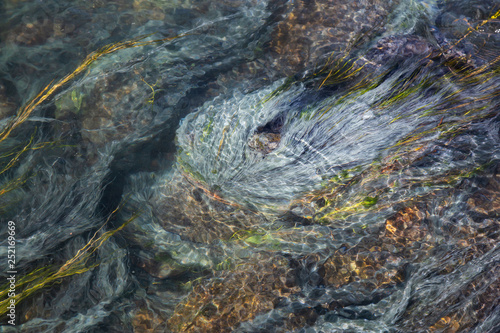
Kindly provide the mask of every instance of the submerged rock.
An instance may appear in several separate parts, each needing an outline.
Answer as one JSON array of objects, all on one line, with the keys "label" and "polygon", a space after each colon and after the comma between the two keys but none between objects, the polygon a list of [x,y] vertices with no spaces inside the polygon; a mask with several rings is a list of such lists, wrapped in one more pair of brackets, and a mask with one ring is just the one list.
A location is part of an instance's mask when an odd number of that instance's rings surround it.
[{"label": "submerged rock", "polygon": [[219,188],[207,188],[202,184],[198,183],[187,175],[182,176],[178,175],[165,181],[155,196],[148,201],[155,206],[155,215],[163,229],[178,235],[185,239],[195,242],[209,244],[219,240],[228,240],[237,232],[241,230],[250,230],[267,222],[266,218],[259,212],[250,209],[237,203],[229,201],[219,196]]},{"label": "submerged rock", "polygon": [[287,1],[285,19],[278,23],[270,42],[270,48],[277,56],[272,64],[287,75],[293,75],[306,69],[311,70],[316,66],[320,66],[327,62],[327,58],[341,54],[348,54],[353,48],[358,49],[378,35],[384,32],[384,28],[391,14],[401,1],[380,1],[376,0],[362,1],[334,0],[322,1]]},{"label": "submerged rock", "polygon": [[253,135],[248,143],[249,147],[250,147],[256,151],[266,154],[270,153],[278,147],[280,139],[280,134],[272,133],[257,133]]},{"label": "submerged rock", "polygon": [[261,254],[255,261],[240,265],[235,269],[221,274],[207,283],[195,286],[193,290],[185,301],[178,305],[174,314],[168,321],[169,328],[174,332],[230,332],[237,328],[240,323],[253,319],[260,314],[268,312],[275,308],[282,298],[287,297],[298,290],[293,285],[293,280],[287,260],[282,257],[270,257]]}]

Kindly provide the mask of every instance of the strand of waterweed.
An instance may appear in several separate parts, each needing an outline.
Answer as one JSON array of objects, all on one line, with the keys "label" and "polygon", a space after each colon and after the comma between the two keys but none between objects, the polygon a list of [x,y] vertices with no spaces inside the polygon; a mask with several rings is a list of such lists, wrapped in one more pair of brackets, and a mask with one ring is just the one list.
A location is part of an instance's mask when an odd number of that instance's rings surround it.
[{"label": "strand of waterweed", "polygon": [[27,120],[36,107],[54,95],[55,92],[60,88],[80,74],[99,58],[123,49],[147,46],[177,39],[189,35],[188,33],[170,37],[146,41],[143,40],[154,34],[143,35],[127,41],[110,44],[103,47],[89,54],[75,70],[58,81],[54,83],[54,80],[50,83],[35,97],[24,107],[19,110],[17,114],[3,130],[0,134],[0,142],[4,141],[9,136],[12,131]]},{"label": "strand of waterweed", "polygon": [[33,145],[33,141],[35,136],[34,132],[27,143],[19,150],[14,150],[3,155],[0,155],[0,166],[2,160],[14,156],[2,167],[4,168],[0,167],[0,175],[4,173],[10,169],[18,162],[21,155],[26,152],[32,150],[36,150],[45,148],[49,146],[53,146],[57,144],[57,141],[51,142],[41,142]]},{"label": "strand of waterweed", "polygon": [[[33,143],[36,132],[36,127],[34,132],[31,136],[27,143],[25,143],[1,155],[0,156],[0,175],[7,175],[7,171],[13,168],[19,162],[22,155],[27,152],[55,146],[59,144],[59,141]],[[2,184],[0,186],[0,197],[16,189],[21,187],[31,178],[37,174],[28,170],[17,176],[9,179],[9,176],[1,180]],[[8,208],[13,206],[13,202],[8,203],[2,202],[3,203],[0,207],[0,214],[5,213],[8,209]]]},{"label": "strand of waterweed", "polygon": [[[87,263],[93,253],[98,249],[112,236],[124,228],[139,216],[140,212],[135,214],[126,221],[119,227],[113,230],[106,231],[99,236],[98,235],[111,218],[123,205],[123,203],[113,211],[105,222],[94,234],[84,247],[78,250],[77,253],[57,270],[51,267],[46,267],[38,268],[23,276],[17,281],[15,290],[19,290],[23,287],[25,288],[14,297],[16,305],[40,289],[48,287],[66,277],[77,274],[81,274],[91,270],[100,265],[99,261],[88,266]],[[7,313],[11,298],[6,297],[9,292],[9,286],[5,285],[1,287],[0,296],[3,299],[0,303],[0,315]]]},{"label": "strand of waterweed", "polygon": [[469,28],[467,33],[454,44],[447,49],[442,52],[443,54],[447,52],[457,45],[463,40],[468,37],[471,33],[479,31],[480,28],[486,24],[500,17],[500,10],[497,10],[495,14],[494,14],[488,19],[482,21],[477,27],[473,28]]}]

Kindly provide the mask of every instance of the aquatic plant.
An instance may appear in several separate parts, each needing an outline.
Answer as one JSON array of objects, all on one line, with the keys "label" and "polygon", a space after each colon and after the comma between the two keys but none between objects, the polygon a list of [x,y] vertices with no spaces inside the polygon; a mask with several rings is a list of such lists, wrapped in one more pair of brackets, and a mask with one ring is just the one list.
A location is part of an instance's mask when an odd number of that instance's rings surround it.
[{"label": "aquatic plant", "polygon": [[[49,287],[57,283],[61,283],[61,279],[77,274],[81,274],[89,271],[100,265],[100,261],[92,260],[94,252],[100,249],[107,240],[125,227],[139,215],[135,215],[118,228],[106,231],[103,231],[105,224],[92,236],[85,246],[78,250],[74,256],[59,267],[47,267],[37,268],[22,276],[16,283],[15,288],[17,291],[15,298],[15,305],[19,304],[23,300],[42,289]],[[10,305],[10,298],[6,297],[9,292],[10,287],[6,285],[0,287],[0,295],[3,299],[0,303],[0,316],[8,312],[8,305]]]},{"label": "aquatic plant", "polygon": [[74,71],[56,82],[52,82],[48,85],[24,107],[18,111],[17,115],[10,120],[8,124],[3,128],[0,134],[0,142],[4,141],[11,133],[14,129],[26,121],[35,109],[35,108],[48,99],[52,97],[57,90],[75,78],[84,71],[88,69],[95,61],[104,56],[115,52],[121,50],[129,48],[140,47],[157,44],[163,42],[172,40],[186,36],[182,35],[160,39],[146,41],[145,39],[152,35],[147,35],[145,36],[140,36],[128,41],[114,43],[107,45],[96,51],[88,55]]}]

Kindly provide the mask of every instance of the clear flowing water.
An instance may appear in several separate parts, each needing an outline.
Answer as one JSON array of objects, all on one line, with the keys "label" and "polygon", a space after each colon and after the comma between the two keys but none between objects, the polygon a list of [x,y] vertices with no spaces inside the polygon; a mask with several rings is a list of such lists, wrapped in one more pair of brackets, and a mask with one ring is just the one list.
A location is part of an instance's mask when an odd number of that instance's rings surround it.
[{"label": "clear flowing water", "polygon": [[[56,1],[4,0],[0,5],[0,192],[2,279],[1,332],[500,332],[500,219],[500,68],[500,5],[494,1],[354,1],[332,0],[300,1],[271,0],[211,1],[124,0],[114,1]],[[11,247],[15,247],[15,265],[8,261]],[[8,238],[15,224],[15,246]],[[15,287],[7,280],[15,269]]]}]

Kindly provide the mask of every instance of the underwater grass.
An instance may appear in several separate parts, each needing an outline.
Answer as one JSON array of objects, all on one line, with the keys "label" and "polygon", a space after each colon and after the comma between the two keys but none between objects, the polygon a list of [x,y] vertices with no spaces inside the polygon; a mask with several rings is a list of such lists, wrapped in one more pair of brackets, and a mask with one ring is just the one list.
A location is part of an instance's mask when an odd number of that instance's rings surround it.
[{"label": "underwater grass", "polygon": [[[148,33],[148,35],[140,36],[127,41],[114,43],[107,45],[94,52],[90,53],[74,71],[56,82],[51,82],[36,96],[25,106],[19,110],[17,114],[3,130],[0,134],[0,142],[4,141],[11,133],[15,129],[26,121],[37,106],[52,97],[57,90],[72,80],[80,74],[96,61],[102,57],[120,50],[125,49],[146,46],[156,44],[162,42],[174,40],[189,35],[187,34],[181,34],[176,36],[148,41],[143,40],[153,35]],[[148,84],[152,88],[154,94],[154,89]]]},{"label": "underwater grass", "polygon": [[[41,289],[49,287],[56,283],[58,283],[64,278],[77,274],[81,274],[91,270],[100,265],[99,262],[88,264],[88,262],[94,252],[96,252],[108,239],[121,230],[138,217],[141,213],[136,213],[119,227],[113,230],[109,230],[104,232],[99,236],[104,227],[109,221],[111,217],[121,206],[112,212],[108,219],[94,234],[84,247],[78,250],[74,256],[58,268],[52,267],[44,267],[35,269],[19,278],[16,282],[16,288],[15,305],[19,304],[20,302]],[[8,312],[7,307],[10,303],[11,298],[6,297],[9,292],[9,285],[3,285],[0,291],[0,296],[3,300],[0,303],[0,316]],[[19,290],[23,291],[17,292]]]},{"label": "underwater grass", "polygon": [[[453,81],[453,89],[442,95],[442,102],[436,105],[428,104],[420,107],[415,111],[423,118],[431,116],[442,116],[433,127],[425,129],[423,125],[415,128],[413,132],[398,141],[392,146],[384,149],[388,152],[383,161],[373,163],[356,176],[346,178],[339,174],[323,182],[323,189],[312,193],[297,201],[307,206],[314,202],[322,202],[315,210],[315,216],[307,216],[315,223],[328,225],[336,220],[345,220],[351,216],[380,210],[396,204],[414,200],[414,196],[407,197],[388,204],[391,191],[390,187],[382,188],[379,180],[390,177],[381,170],[396,161],[400,161],[400,170],[410,167],[414,162],[431,153],[429,144],[437,139],[447,145],[458,135],[465,132],[473,122],[493,117],[494,108],[493,104],[500,94],[497,82],[476,96],[470,96],[466,91],[493,79],[498,80],[500,72],[498,64],[500,57],[479,68],[454,71],[451,67],[449,72],[430,82],[428,74],[420,72],[394,84],[395,92],[387,98],[371,106],[382,111],[393,105],[416,98],[432,85],[436,85],[444,89]],[[455,186],[465,179],[473,177],[482,171],[489,163],[460,170],[446,170],[442,173],[428,178],[406,179],[404,187],[417,186],[426,188],[426,193]],[[340,100],[345,101],[370,91],[378,86],[376,79],[370,80],[368,74],[360,83],[350,89]],[[339,202],[342,193],[352,191],[349,202]],[[323,108],[320,118],[332,110],[333,106]],[[405,115],[396,115],[392,122],[402,119]],[[370,194],[362,194],[368,188],[372,189]]]},{"label": "underwater grass", "polygon": [[[47,267],[36,269],[19,279],[16,288],[25,288],[16,298],[16,304],[40,289],[48,287],[65,277],[86,272],[98,266],[99,262],[88,264],[91,255],[107,240],[117,232],[121,230],[136,217],[135,215],[117,229],[107,231],[98,236],[103,227],[98,230],[85,246],[78,251],[74,256],[58,269],[51,267]],[[100,57],[125,48],[144,46],[163,41],[178,38],[183,35],[152,41],[142,41],[150,35],[129,41],[113,44],[103,48],[89,55],[75,71],[57,82],[49,84],[25,107],[18,114],[0,135],[0,142],[4,141],[14,129],[26,121],[35,108],[53,95],[56,90],[73,79]],[[393,148],[407,148],[406,153],[420,150],[427,142],[418,142],[418,140],[427,138],[432,134],[440,131],[442,136],[455,134],[462,129],[456,123],[444,123],[442,118],[440,123],[431,130],[415,133],[400,141]],[[352,214],[380,208],[379,203],[382,198],[380,193],[366,195],[358,194],[359,200],[330,212],[322,217],[326,219],[339,218]],[[355,68],[353,61],[340,62],[329,71],[319,88],[325,85],[339,83],[351,78],[360,72],[361,68]],[[424,82],[410,89],[406,81],[402,89],[384,101],[380,103],[379,107],[384,108],[409,98],[413,98],[423,87]],[[471,84],[482,80],[489,79],[498,74],[496,69],[491,70],[492,63],[487,67],[463,74],[456,78],[465,84]],[[256,246],[269,242],[274,243],[275,239],[267,233],[256,232],[234,234],[234,238]],[[46,147],[50,143],[40,143],[32,146],[33,136],[29,143],[17,151],[13,151],[1,157],[11,158],[0,172],[1,174],[13,167],[20,156],[26,151]],[[352,98],[377,87],[377,83],[363,80],[346,94],[345,98]],[[472,171],[466,171],[458,175],[444,175],[439,181],[447,181],[451,184],[468,177],[481,170],[482,166]],[[331,188],[331,184],[340,185],[345,188],[357,184],[342,173],[345,182],[340,178],[328,185],[330,194],[337,188]],[[294,81],[290,79],[263,101],[266,102],[287,90]],[[472,115],[460,122],[466,123],[478,119],[484,115],[473,115],[474,112],[480,113],[485,108],[478,108],[474,110],[470,109],[463,115]],[[0,190],[0,196],[7,189],[22,185],[25,180],[16,179]],[[473,102],[466,102],[437,111],[445,114],[453,109],[466,107]],[[373,173],[362,180],[367,181],[383,177],[378,168],[372,168]],[[155,94],[155,84],[151,85],[141,78],[152,90],[151,98],[147,101],[152,104]],[[492,91],[490,95],[483,97],[486,102],[499,95],[499,91]],[[212,128],[212,119],[203,132],[204,137],[210,135]],[[184,171],[203,181],[201,175],[189,171],[188,166],[184,164]],[[7,301],[1,301],[0,306],[0,314],[4,314],[7,310]],[[221,263],[220,269],[228,269],[231,265],[230,261]],[[227,131],[225,127],[219,146],[218,156]],[[327,207],[331,207],[333,200],[326,199]],[[4,287],[0,295],[5,296],[8,288]],[[319,118],[333,108],[326,108]],[[428,110],[421,115],[428,115],[435,114]],[[400,152],[390,157],[401,156]],[[455,96],[450,93],[449,98]],[[416,148],[413,144],[420,144]]]},{"label": "underwater grass", "polygon": [[32,151],[49,148],[63,147],[65,146],[58,141],[34,143],[36,128],[35,131],[27,142],[18,145],[0,155],[0,175],[2,179],[0,179],[0,198],[2,199],[0,202],[0,214],[4,214],[17,204],[17,200],[6,200],[2,197],[12,191],[23,187],[29,179],[35,177],[37,173],[29,169],[23,171],[17,175],[15,171],[11,172],[23,159],[23,155],[30,151]]},{"label": "underwater grass", "polygon": [[[448,67],[447,60],[421,62],[415,69],[404,72],[404,76],[393,81],[387,94],[366,106],[379,115],[405,104],[409,107],[413,107],[412,101],[424,98],[437,89],[439,93],[439,99],[432,100],[423,105],[416,105],[410,116],[423,119],[412,131],[384,150],[384,162],[370,166],[360,166],[365,170],[360,177],[344,177],[340,174],[322,182],[323,194],[311,196],[319,199],[328,193],[327,205],[320,208],[323,216],[314,218],[315,221],[326,222],[339,218],[344,219],[352,215],[387,208],[386,199],[389,188],[383,189],[377,184],[375,190],[364,190],[386,175],[379,172],[395,160],[402,159],[403,163],[402,168],[408,167],[420,157],[432,155],[429,145],[437,140],[446,145],[455,137],[466,130],[471,123],[493,116],[491,103],[500,95],[497,81],[499,73],[498,58],[482,68],[463,68],[459,70]],[[362,66],[355,66],[356,60],[344,56],[339,59],[330,60],[319,72],[302,79],[289,78],[280,86],[261,100],[257,107],[276,98],[296,83],[312,84],[318,89],[349,80],[344,90],[335,100],[323,106],[317,111],[307,107],[300,111],[298,117],[307,121],[315,120],[324,122],[329,120],[331,112],[338,112],[339,108],[360,96],[371,92],[382,84],[391,71],[368,73],[362,71]],[[456,170],[444,170],[441,174],[426,180],[416,180],[412,184],[432,189],[454,186],[460,181],[470,176],[470,167],[460,172]],[[341,207],[332,208],[340,204],[333,194],[350,190],[358,192]],[[222,147],[233,129],[228,125],[222,130],[217,157],[221,154]],[[404,109],[391,117],[387,124],[402,121],[409,116]],[[213,121],[211,118],[203,130],[203,139],[212,133]],[[262,236],[249,236],[249,242],[255,245],[263,241]],[[485,82],[495,80],[489,89],[476,89]],[[194,175],[191,170],[188,174],[204,182],[201,175]],[[341,118],[331,129],[343,120]],[[360,188],[353,187],[360,183]],[[355,174],[360,174],[359,169]]]},{"label": "underwater grass", "polygon": [[[58,268],[52,267],[46,267],[38,268],[24,275],[16,281],[16,290],[23,290],[15,295],[15,303],[17,304],[39,290],[48,287],[66,277],[87,272],[98,266],[99,263],[87,264],[94,252],[102,246],[106,240],[122,229],[136,218],[138,214],[134,215],[119,227],[113,230],[106,231],[98,236],[111,217],[121,206],[112,212],[104,225],[99,228],[85,246],[78,250],[75,256]],[[183,34],[171,37],[147,41],[143,40],[153,35],[149,34],[126,41],[107,45],[88,55],[74,71],[56,82],[52,81],[35,96],[28,104],[21,108],[0,134],[0,143],[4,142],[16,128],[24,123],[38,106],[52,97],[58,89],[74,79],[96,61],[102,57],[123,49],[151,45],[183,37],[189,34]],[[42,142],[34,144],[35,133],[33,133],[27,144],[0,155],[0,175],[11,169],[18,163],[21,156],[28,151],[41,149],[56,145],[59,142]],[[28,180],[29,176],[24,175],[6,182],[0,189],[0,196],[20,187]],[[5,284],[0,291],[0,295],[3,299],[0,303],[0,315],[6,314],[10,299],[6,297],[9,292],[9,287]],[[156,91],[154,88],[156,84],[151,85],[142,79],[153,90],[148,103],[153,104]]]},{"label": "underwater grass", "polygon": [[27,143],[21,146],[14,148],[10,151],[0,155],[0,176],[6,172],[13,167],[20,161],[20,157],[26,152],[31,151],[42,149],[50,147],[64,147],[58,141],[33,143],[36,131],[36,128],[34,132]]},{"label": "underwater grass", "polygon": [[[123,49],[152,45],[173,40],[189,35],[190,34],[181,34],[176,36],[146,41],[152,34],[147,34],[127,41],[114,43],[105,46],[89,54],[72,73],[68,74],[56,82],[53,81],[44,88],[26,105],[19,109],[17,113],[3,129],[0,133],[0,144],[4,143],[14,130],[25,122],[39,105],[53,97],[56,91],[79,75],[96,61],[102,57]],[[27,152],[55,146],[64,146],[59,142],[44,142],[34,143],[35,131],[25,145],[13,149],[0,155],[0,176],[20,162],[20,157]],[[4,182],[0,189],[0,196],[1,196],[23,185],[31,175],[28,171],[24,175]],[[151,85],[141,78],[152,90],[151,95],[147,102],[151,104],[154,102],[155,95],[158,89],[154,89],[157,83]],[[72,93],[72,97],[76,107],[76,102]],[[78,105],[81,106],[81,99]]]}]

